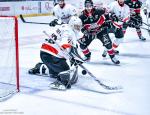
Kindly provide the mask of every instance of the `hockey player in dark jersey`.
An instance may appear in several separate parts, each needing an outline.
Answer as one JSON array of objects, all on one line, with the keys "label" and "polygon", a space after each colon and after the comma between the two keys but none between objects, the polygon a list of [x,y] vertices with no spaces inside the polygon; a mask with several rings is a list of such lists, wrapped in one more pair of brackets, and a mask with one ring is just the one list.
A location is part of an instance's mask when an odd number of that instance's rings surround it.
[{"label": "hockey player in dark jersey", "polygon": [[130,10],[130,20],[128,24],[129,25],[124,25],[123,29],[124,33],[125,33],[128,26],[135,28],[136,28],[136,31],[139,38],[140,39],[143,41],[144,41],[147,39],[143,37],[142,34],[140,27],[141,25],[142,27],[142,18],[140,13],[142,4],[142,2],[138,0],[125,0],[125,4],[127,4],[129,6]]},{"label": "hockey player in dark jersey", "polygon": [[84,34],[83,38],[79,39],[80,45],[80,49],[81,47],[82,51],[86,58],[86,60],[90,60],[91,54],[91,53],[88,48],[89,44],[90,45],[94,38],[96,38],[100,40],[105,48],[106,48],[109,55],[113,63],[118,64],[120,63],[120,61],[116,59],[114,50],[112,48],[112,42],[108,34],[107,27],[107,21],[109,20],[109,16],[107,15],[105,15],[105,10],[103,9],[97,9],[93,7],[93,1],[91,0],[85,0],[85,9],[84,9],[79,17],[82,21],[83,27],[81,30]]}]

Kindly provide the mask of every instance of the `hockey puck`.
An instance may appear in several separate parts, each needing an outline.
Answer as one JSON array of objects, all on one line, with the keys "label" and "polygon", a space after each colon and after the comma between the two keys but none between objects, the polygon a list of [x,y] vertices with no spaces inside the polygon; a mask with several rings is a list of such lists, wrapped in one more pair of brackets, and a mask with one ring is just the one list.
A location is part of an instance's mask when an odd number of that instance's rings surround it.
[{"label": "hockey puck", "polygon": [[86,70],[82,70],[82,74],[85,75],[87,74],[87,71]]}]

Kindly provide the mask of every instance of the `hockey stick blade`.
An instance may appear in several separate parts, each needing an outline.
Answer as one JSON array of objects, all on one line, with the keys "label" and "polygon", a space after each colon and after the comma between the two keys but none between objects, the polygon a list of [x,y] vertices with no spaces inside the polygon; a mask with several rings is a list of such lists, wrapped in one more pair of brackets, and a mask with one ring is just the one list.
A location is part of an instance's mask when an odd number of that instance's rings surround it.
[{"label": "hockey stick blade", "polygon": [[49,23],[36,22],[34,22],[26,21],[23,16],[24,15],[20,15],[20,19],[21,19],[23,23],[24,23],[37,24],[49,25]]},{"label": "hockey stick blade", "polygon": [[120,90],[124,88],[121,86],[110,86],[105,84],[94,76],[91,72],[82,65],[78,65],[83,69],[86,70],[86,71],[93,79],[94,80],[101,86],[106,89],[109,90]]}]

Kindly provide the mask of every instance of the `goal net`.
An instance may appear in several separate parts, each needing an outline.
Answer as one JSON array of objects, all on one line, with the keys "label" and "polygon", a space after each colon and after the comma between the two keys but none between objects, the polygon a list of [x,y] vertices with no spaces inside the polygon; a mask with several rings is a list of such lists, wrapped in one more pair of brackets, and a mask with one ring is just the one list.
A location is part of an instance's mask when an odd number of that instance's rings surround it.
[{"label": "goal net", "polygon": [[0,101],[6,98],[19,91],[19,67],[18,50],[18,22],[16,17],[10,16],[12,17],[6,16],[0,16]]}]

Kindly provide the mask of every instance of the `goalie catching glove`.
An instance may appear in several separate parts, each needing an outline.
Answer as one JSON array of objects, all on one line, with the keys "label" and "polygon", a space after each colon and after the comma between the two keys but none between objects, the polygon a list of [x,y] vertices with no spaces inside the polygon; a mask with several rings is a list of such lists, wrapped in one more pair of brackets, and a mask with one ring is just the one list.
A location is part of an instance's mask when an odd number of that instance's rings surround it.
[{"label": "goalie catching glove", "polygon": [[74,66],[82,64],[83,62],[74,58],[71,58],[70,60],[71,66],[74,65]]}]

